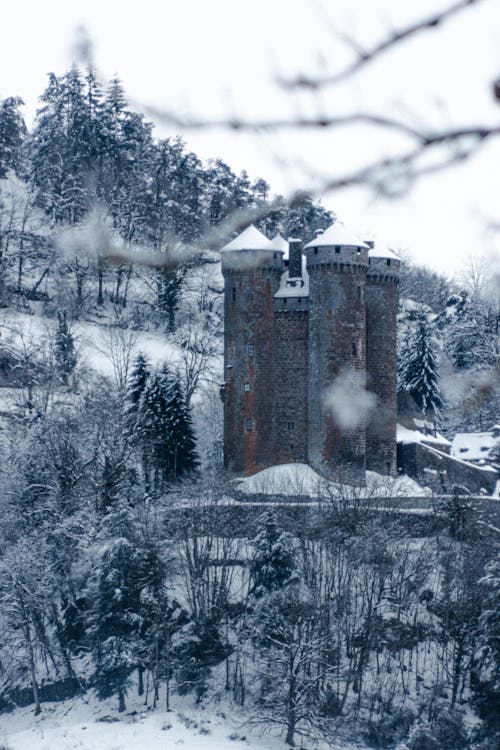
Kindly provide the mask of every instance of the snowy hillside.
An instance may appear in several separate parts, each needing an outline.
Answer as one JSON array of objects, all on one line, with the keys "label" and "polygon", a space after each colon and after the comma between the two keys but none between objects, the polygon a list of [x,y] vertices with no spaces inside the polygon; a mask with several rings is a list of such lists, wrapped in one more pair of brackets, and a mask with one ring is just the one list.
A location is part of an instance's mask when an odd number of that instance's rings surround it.
[{"label": "snowy hillside", "polygon": [[[195,709],[190,700],[176,700],[177,708],[168,712],[161,708],[146,709],[138,699],[126,716],[118,718],[113,707],[106,701],[98,701],[88,696],[45,706],[42,716],[34,718],[32,709],[19,709],[12,713],[3,715],[0,722],[0,745],[11,750],[103,750],[160,750],[177,747],[187,750],[284,750],[285,744],[277,731],[254,722],[250,715],[224,703],[214,703]],[[364,745],[340,740],[326,743],[305,742],[304,748],[313,747],[317,750],[363,750]]]}]

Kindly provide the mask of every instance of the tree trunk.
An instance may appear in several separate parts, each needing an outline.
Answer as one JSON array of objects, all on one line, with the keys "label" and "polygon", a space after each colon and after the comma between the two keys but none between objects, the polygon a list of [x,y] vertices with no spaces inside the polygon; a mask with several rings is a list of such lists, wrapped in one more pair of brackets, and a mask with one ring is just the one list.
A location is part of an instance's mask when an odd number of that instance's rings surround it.
[{"label": "tree trunk", "polygon": [[144,694],[144,681],[143,679],[144,667],[140,666],[138,668],[138,695],[140,696]]},{"label": "tree trunk", "polygon": [[118,691],[119,706],[118,709],[119,713],[125,712],[126,708],[124,691],[122,687],[121,686]]},{"label": "tree trunk", "polygon": [[97,261],[98,279],[98,285],[97,304],[101,306],[103,305],[103,261],[102,254],[98,253]]},{"label": "tree trunk", "polygon": [[133,267],[133,266],[132,262],[129,266],[127,273],[126,280],[124,288],[122,301],[122,305],[125,309],[127,302],[127,297],[128,293],[129,285],[131,278]]}]

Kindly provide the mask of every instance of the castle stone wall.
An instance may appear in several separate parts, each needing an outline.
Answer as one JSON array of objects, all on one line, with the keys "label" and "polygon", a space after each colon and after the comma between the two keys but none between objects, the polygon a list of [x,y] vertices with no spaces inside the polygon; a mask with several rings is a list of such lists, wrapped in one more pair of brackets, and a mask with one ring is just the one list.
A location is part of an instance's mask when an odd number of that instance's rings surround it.
[{"label": "castle stone wall", "polygon": [[366,428],[366,468],[384,474],[396,474],[397,364],[396,320],[398,295],[397,276],[386,264],[386,259],[370,259],[366,289],[366,340],[367,390],[374,393],[377,398],[376,408],[372,414]]},{"label": "castle stone wall", "polygon": [[275,306],[274,349],[274,420],[272,448],[273,464],[307,461],[308,389],[308,310],[285,310],[277,311]]},{"label": "castle stone wall", "polygon": [[353,248],[341,248],[339,261],[331,261],[337,254],[334,248],[322,247],[306,249],[310,293],[309,304],[309,343],[308,452],[310,464],[319,470],[346,481],[363,483],[365,478],[365,462],[366,440],[364,425],[350,428],[341,427],[326,407],[325,400],[330,388],[338,376],[353,370],[364,374],[366,365],[365,294],[367,259],[367,251],[358,252]]},{"label": "castle stone wall", "polygon": [[272,444],[273,428],[273,387],[274,377],[273,336],[274,330],[273,297],[278,288],[283,269],[281,253],[264,252],[257,254],[250,251],[238,251],[238,253],[226,253],[223,258],[222,269],[225,282],[225,308],[224,357],[225,377],[224,400],[224,458],[225,468],[238,473],[251,474],[270,465],[269,448]]}]

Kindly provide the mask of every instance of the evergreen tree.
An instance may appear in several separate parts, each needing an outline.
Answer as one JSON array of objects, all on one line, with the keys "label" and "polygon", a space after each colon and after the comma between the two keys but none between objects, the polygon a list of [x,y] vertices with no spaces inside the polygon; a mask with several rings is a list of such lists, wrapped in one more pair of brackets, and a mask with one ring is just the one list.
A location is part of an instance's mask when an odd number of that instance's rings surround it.
[{"label": "evergreen tree", "polygon": [[260,597],[282,588],[286,585],[297,580],[297,575],[290,535],[279,530],[273,511],[268,511],[260,517],[257,534],[253,541],[253,551],[250,564],[251,592],[255,597]]},{"label": "evergreen tree", "polygon": [[55,357],[57,369],[62,383],[66,385],[69,377],[74,370],[77,362],[73,336],[68,326],[66,310],[62,314],[58,312],[58,326],[55,337]]},{"label": "evergreen tree", "polygon": [[91,631],[96,669],[96,682],[100,697],[118,696],[119,711],[125,711],[125,698],[130,685],[130,674],[137,665],[141,651],[141,629],[143,625],[141,593],[149,586],[155,586],[158,578],[162,576],[162,568],[159,558],[141,545],[138,530],[129,508],[122,503],[104,521],[106,544],[97,573],[97,596]]},{"label": "evergreen tree", "polygon": [[423,413],[437,414],[443,405],[439,390],[438,379],[438,367],[433,332],[425,314],[421,313],[414,328],[404,340],[400,353],[398,365],[398,389],[408,391]]},{"label": "evergreen tree", "polygon": [[498,707],[500,700],[500,561],[493,560],[485,566],[485,575],[479,582],[483,595],[483,605],[480,620],[480,634],[479,638],[480,652],[476,673],[475,687],[476,701],[480,714],[493,734],[500,740],[500,719],[498,711]]},{"label": "evergreen tree", "polygon": [[196,444],[190,409],[187,404],[179,376],[176,374],[171,383],[167,407],[168,419],[168,438],[169,446],[167,456],[168,472],[172,479],[176,479],[195,470],[199,463],[196,451]]},{"label": "evergreen tree", "polygon": [[24,103],[20,97],[9,97],[0,102],[0,179],[4,178],[10,169],[19,174],[22,172],[23,160],[23,146],[26,140],[27,134],[27,129],[19,109]]},{"label": "evergreen tree", "polygon": [[163,488],[167,480],[174,480],[196,469],[198,463],[191,417],[178,376],[171,373],[167,366],[163,366],[160,370],[150,376],[139,403],[137,433],[148,456],[149,464],[153,472],[153,484],[157,492]]},{"label": "evergreen tree", "polygon": [[146,357],[141,353],[139,353],[136,358],[134,366],[130,376],[128,391],[128,397],[131,403],[131,407],[135,409],[137,406],[144,391],[151,373],[151,367]]}]

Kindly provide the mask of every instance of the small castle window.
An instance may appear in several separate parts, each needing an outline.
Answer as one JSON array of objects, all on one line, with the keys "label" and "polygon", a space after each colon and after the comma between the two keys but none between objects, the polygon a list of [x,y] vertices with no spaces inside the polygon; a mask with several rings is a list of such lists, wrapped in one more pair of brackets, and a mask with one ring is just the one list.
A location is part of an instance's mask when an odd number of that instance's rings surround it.
[{"label": "small castle window", "polygon": [[286,296],[283,300],[283,304],[285,305],[287,304],[287,300]]},{"label": "small castle window", "polygon": [[335,246],[335,253],[340,253],[341,248],[339,247],[341,246]]},{"label": "small castle window", "polygon": [[252,344],[248,344],[247,347],[247,353],[248,357],[253,357],[254,355],[254,350],[255,352],[254,345]]},{"label": "small castle window", "polygon": [[248,431],[252,431],[254,426],[253,419],[251,418],[247,418],[245,424],[246,430]]},{"label": "small castle window", "polygon": [[386,462],[386,471],[387,475],[390,475],[391,471],[391,464],[390,462]]},{"label": "small castle window", "polygon": [[273,254],[274,259],[277,259],[277,253],[276,252],[274,253]]},{"label": "small castle window", "polygon": [[250,392],[250,385],[249,383],[245,383],[244,386],[244,391],[246,392]]},{"label": "small castle window", "polygon": [[290,451],[293,451],[294,449],[294,444],[290,444]]},{"label": "small castle window", "polygon": [[357,297],[359,302],[362,302],[362,288],[363,287],[359,286],[357,288]]},{"label": "small castle window", "polygon": [[318,249],[316,246],[314,249],[314,254],[317,255],[318,253]]},{"label": "small castle window", "polygon": [[460,448],[460,453],[464,453],[468,452],[468,449],[466,448]]},{"label": "small castle window", "polygon": [[232,290],[232,301],[236,301],[236,287],[233,287]]},{"label": "small castle window", "polygon": [[389,266],[391,265],[391,260],[389,259],[388,258],[386,262],[388,267]]},{"label": "small castle window", "polygon": [[295,422],[293,421],[289,421],[288,424],[288,430],[294,430],[295,428]]},{"label": "small castle window", "polygon": [[361,253],[361,249],[359,246],[357,249],[357,255],[360,255]]},{"label": "small castle window", "polygon": [[352,352],[353,356],[356,356],[357,354],[357,347],[358,349],[356,342],[353,342],[352,345]]}]

